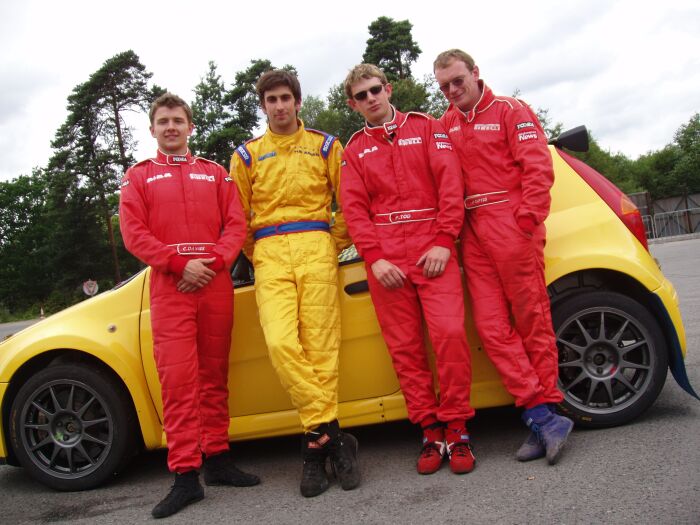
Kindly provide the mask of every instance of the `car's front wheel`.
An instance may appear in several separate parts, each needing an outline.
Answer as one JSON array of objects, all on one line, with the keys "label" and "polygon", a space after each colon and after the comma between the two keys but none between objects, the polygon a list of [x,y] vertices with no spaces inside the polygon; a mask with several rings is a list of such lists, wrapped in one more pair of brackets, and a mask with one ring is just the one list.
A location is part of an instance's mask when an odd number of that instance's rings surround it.
[{"label": "car's front wheel", "polygon": [[128,398],[121,385],[106,371],[82,363],[78,364],[52,366],[37,372],[19,390],[13,402],[10,417],[10,435],[15,453],[20,463],[34,478],[55,489],[69,491],[90,489],[102,484],[117,472],[134,450],[136,431],[133,413]]},{"label": "car's front wheel", "polygon": [[552,314],[559,355],[559,387],[564,394],[563,410],[581,426],[603,427],[623,424],[637,417],[656,400],[664,384],[667,372],[668,355],[664,338],[657,322],[644,306],[627,296],[611,291],[590,291],[579,293],[554,304]]}]

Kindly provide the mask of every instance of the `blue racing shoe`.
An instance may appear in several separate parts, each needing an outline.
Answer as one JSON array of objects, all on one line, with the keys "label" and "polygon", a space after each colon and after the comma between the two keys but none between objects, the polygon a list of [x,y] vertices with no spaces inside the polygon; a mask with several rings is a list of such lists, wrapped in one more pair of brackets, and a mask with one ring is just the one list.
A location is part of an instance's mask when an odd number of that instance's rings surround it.
[{"label": "blue racing shoe", "polygon": [[523,462],[530,461],[544,457],[546,454],[545,446],[541,443],[536,433],[531,431],[525,441],[516,452],[516,460]]},{"label": "blue racing shoe", "polygon": [[558,461],[562,450],[573,427],[573,421],[565,417],[551,412],[546,404],[540,404],[523,412],[522,418],[525,423],[537,437],[540,443],[544,446],[548,462],[552,465]]}]

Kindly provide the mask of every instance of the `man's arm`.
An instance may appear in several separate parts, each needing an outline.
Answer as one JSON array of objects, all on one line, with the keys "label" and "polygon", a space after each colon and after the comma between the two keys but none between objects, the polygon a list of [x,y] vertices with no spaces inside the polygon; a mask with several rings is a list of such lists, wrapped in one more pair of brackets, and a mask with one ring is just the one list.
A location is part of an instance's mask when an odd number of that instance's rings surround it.
[{"label": "man's arm", "polygon": [[340,188],[341,182],[341,167],[343,150],[338,140],[335,140],[327,160],[329,178],[335,196],[336,208],[333,225],[331,227],[331,235],[335,242],[338,253],[348,247],[352,244],[343,211]]},{"label": "man's arm", "polygon": [[551,155],[548,148],[546,136],[536,116],[526,104],[514,108],[506,114],[505,121],[510,149],[513,157],[520,166],[522,171],[521,187],[522,191],[522,199],[516,214],[516,220],[521,229],[528,233],[532,233],[538,224],[542,223],[548,216],[551,202],[550,190],[554,180],[554,175]]},{"label": "man's arm", "polygon": [[427,153],[432,174],[437,189],[438,197],[437,230],[436,245],[448,248],[452,248],[461,231],[464,219],[464,179],[462,175],[460,162],[447,133],[441,123],[434,119],[430,119],[428,127],[430,133],[427,142]]},{"label": "man's arm", "polygon": [[346,149],[343,155],[340,190],[345,219],[350,234],[361,257],[370,265],[377,260],[385,257],[375,231],[375,227],[371,220],[370,196],[360,173],[360,167],[356,161],[357,154]]},{"label": "man's arm", "polygon": [[435,181],[438,196],[437,231],[434,246],[422,255],[416,264],[423,267],[423,272],[426,277],[435,277],[442,274],[449,260],[455,241],[461,230],[464,218],[464,184],[459,161],[451,142],[442,124],[438,120],[431,119],[426,124],[427,133],[426,142],[426,150],[432,175]]},{"label": "man's arm", "polygon": [[[242,248],[248,259],[252,262],[252,258],[254,246],[253,232],[250,226],[252,217],[251,211],[252,189],[252,171],[243,159],[237,149],[232,155],[230,169],[230,177],[235,183],[237,189],[237,193],[247,232]],[[244,146],[239,146],[239,148],[244,148]]]},{"label": "man's arm", "polygon": [[348,228],[359,254],[363,257],[375,277],[385,288],[398,288],[402,286],[406,278],[405,274],[395,265],[385,258],[375,231],[375,227],[371,220],[370,197],[359,171],[360,167],[355,159],[357,154],[346,150],[343,156],[341,183],[341,195]]},{"label": "man's arm", "polygon": [[125,246],[129,252],[145,263],[162,272],[172,271],[171,266],[179,257],[175,248],[167,245],[157,239],[148,226],[148,212],[142,177],[140,175],[138,166],[129,169],[122,180],[120,197],[119,218],[120,228]]},{"label": "man's arm", "polygon": [[[221,234],[213,251],[213,256],[218,259],[211,267],[216,270],[231,267],[241,250],[246,238],[247,224],[235,184],[225,169],[217,164],[216,169],[219,183],[218,194],[218,201],[223,228]],[[223,268],[218,268],[220,263]]]}]

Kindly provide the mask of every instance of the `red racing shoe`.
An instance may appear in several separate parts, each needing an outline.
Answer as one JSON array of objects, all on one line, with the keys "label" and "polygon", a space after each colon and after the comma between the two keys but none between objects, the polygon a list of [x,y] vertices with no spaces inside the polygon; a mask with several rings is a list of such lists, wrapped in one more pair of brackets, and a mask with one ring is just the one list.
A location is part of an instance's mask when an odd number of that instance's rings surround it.
[{"label": "red racing shoe", "polygon": [[437,422],[423,428],[423,446],[417,464],[418,473],[425,475],[432,474],[440,469],[446,451],[444,427],[441,423]]},{"label": "red racing shoe", "polygon": [[447,453],[450,459],[450,467],[453,473],[458,474],[463,474],[471,472],[475,466],[475,458],[472,451],[472,446],[470,442],[470,437],[465,426],[461,427],[448,427],[446,433],[446,445]]}]

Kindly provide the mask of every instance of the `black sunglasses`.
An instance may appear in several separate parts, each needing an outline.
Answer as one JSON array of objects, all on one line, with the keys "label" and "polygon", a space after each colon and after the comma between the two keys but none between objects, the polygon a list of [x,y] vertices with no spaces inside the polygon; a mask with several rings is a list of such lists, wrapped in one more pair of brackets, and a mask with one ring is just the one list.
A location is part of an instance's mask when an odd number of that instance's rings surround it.
[{"label": "black sunglasses", "polygon": [[462,75],[451,80],[439,86],[440,91],[444,94],[448,96],[450,89],[451,84],[456,88],[461,88],[464,83],[465,79],[465,75]]},{"label": "black sunglasses", "polygon": [[364,90],[354,94],[353,97],[356,101],[361,101],[366,99],[368,95],[368,92],[374,95],[378,95],[384,88],[384,84],[381,84],[370,87],[368,90]]}]

